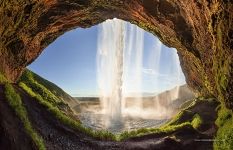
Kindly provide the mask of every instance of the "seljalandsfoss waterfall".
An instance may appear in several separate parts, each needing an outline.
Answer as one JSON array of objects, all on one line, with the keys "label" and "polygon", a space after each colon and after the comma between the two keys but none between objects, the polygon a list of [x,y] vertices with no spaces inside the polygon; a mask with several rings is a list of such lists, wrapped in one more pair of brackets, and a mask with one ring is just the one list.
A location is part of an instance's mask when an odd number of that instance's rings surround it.
[{"label": "seljalandsfoss waterfall", "polygon": [[[101,108],[101,113],[105,115],[103,123],[108,128],[122,125],[125,117],[137,117],[153,119],[165,120],[171,117],[172,111],[173,110],[162,105],[159,96],[154,96],[154,102],[153,107],[146,108],[145,99],[142,90],[143,71],[143,60],[144,38],[144,31],[138,27],[130,24],[118,19],[114,19],[112,20],[108,20],[101,24],[99,28],[98,39],[97,62],[97,80],[99,89]],[[147,61],[149,65],[149,69],[145,70],[154,74],[154,80],[155,84],[159,84],[160,68],[161,55],[162,43],[157,39],[155,43],[154,49],[150,51],[149,57]],[[175,81],[179,81],[182,73],[180,68],[178,56],[175,49],[172,54],[173,65],[170,73],[173,74]],[[169,96],[170,101],[179,98],[179,86],[177,86]]]},{"label": "seljalandsfoss waterfall", "polygon": [[[177,110],[176,104],[183,92],[180,89],[181,85],[184,84],[184,76],[181,70],[177,53],[175,49],[171,49],[162,51],[163,44],[157,38],[152,42],[154,45],[152,49],[146,51],[144,43],[146,37],[143,29],[119,19],[111,19],[113,20],[108,20],[98,26],[98,35],[96,61],[97,61],[97,79],[99,98],[99,103],[92,104],[93,102],[88,103],[88,108],[81,118],[82,122],[87,126],[99,130],[105,129],[115,133],[121,132],[125,130],[131,130],[146,127],[154,127],[159,126],[169,120]],[[146,89],[145,84],[155,88],[155,90],[148,94],[142,90]],[[168,85],[172,85],[168,91],[163,87],[168,87]],[[156,89],[163,89],[160,91],[156,92]],[[170,61],[163,61],[168,59]]]},{"label": "seljalandsfoss waterfall", "polygon": [[97,66],[98,84],[99,88],[101,103],[103,109],[103,113],[106,115],[108,124],[111,122],[117,123],[121,121],[122,113],[122,107],[123,91],[123,87],[124,59],[125,35],[125,26],[123,21],[118,20],[114,19],[113,21],[107,21],[101,26],[98,45]]}]

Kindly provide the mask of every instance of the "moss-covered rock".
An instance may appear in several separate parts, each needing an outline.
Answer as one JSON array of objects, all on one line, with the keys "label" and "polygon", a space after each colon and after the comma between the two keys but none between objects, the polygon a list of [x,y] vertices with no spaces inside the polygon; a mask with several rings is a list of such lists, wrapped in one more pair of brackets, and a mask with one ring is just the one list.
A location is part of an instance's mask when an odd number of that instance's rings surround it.
[{"label": "moss-covered rock", "polygon": [[232,111],[225,108],[226,107],[222,105],[218,111],[218,117],[216,121],[217,122],[215,122],[219,129],[218,129],[214,142],[214,149],[217,150],[229,150],[233,149],[233,125],[232,127],[233,121],[233,115]]}]

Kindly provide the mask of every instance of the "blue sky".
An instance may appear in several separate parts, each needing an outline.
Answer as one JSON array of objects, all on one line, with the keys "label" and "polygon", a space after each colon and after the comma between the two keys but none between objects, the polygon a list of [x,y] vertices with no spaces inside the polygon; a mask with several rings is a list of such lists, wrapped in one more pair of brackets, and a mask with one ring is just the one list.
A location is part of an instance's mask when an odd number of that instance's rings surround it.
[{"label": "blue sky", "polygon": [[[45,49],[42,53],[28,68],[43,77],[59,86],[68,93],[74,96],[90,96],[97,95],[96,66],[96,61],[98,29],[98,25],[87,29],[78,28],[68,32],[58,38]],[[158,39],[150,33],[145,32],[144,35],[143,70],[143,78],[142,91],[150,93],[157,93],[165,90],[170,89],[179,84],[184,84],[185,82],[183,74],[181,74],[177,82],[177,76],[173,71],[177,66],[172,58],[176,54],[176,50],[167,47],[162,44],[162,47],[159,64],[159,72],[157,73],[153,72],[153,69],[150,64],[151,62],[150,58],[152,50],[156,49],[155,42]]]}]

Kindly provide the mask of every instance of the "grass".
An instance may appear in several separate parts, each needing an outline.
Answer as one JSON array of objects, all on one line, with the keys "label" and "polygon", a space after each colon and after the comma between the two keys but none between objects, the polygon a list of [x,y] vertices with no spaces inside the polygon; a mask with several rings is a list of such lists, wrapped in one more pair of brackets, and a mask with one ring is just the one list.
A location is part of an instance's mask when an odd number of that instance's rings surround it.
[{"label": "grass", "polygon": [[185,110],[180,111],[177,115],[173,117],[171,121],[167,123],[167,127],[169,125],[175,125],[180,124],[185,121],[190,121],[191,120],[193,115],[192,112],[188,111],[190,110],[183,109]]},{"label": "grass", "polygon": [[37,82],[37,80],[35,80],[34,75],[31,71],[27,70],[26,70],[21,77],[19,81],[19,82],[23,82],[24,83],[28,86],[34,91],[39,94],[48,101],[54,105],[58,105],[56,104],[61,103],[61,100],[58,99],[60,98],[58,98],[49,90],[43,85],[42,86],[41,82]]},{"label": "grass", "polygon": [[31,137],[34,143],[35,143],[39,150],[44,150],[46,149],[44,144],[43,140],[33,128],[28,118],[28,115],[26,110],[22,103],[21,98],[15,91],[12,85],[10,84],[5,84],[5,92],[6,98],[10,106],[13,108],[17,115],[19,117],[23,124],[27,134]]},{"label": "grass", "polygon": [[186,122],[176,125],[169,125],[158,128],[143,128],[136,130],[130,131],[126,131],[118,135],[117,140],[120,141],[124,140],[129,138],[138,137],[151,134],[167,134],[171,133],[180,129],[187,128],[192,128],[192,126],[190,122]]},{"label": "grass", "polygon": [[215,138],[213,148],[214,146],[214,150],[232,150],[233,148],[233,115],[232,111],[225,108],[224,105],[221,105],[219,110],[218,113],[218,117],[215,123],[218,127],[219,128],[218,130]]},{"label": "grass", "polygon": [[42,105],[46,107],[48,111],[54,115],[58,120],[64,124],[73,128],[74,129],[81,131],[98,139],[105,140],[115,140],[116,138],[117,137],[113,134],[107,131],[95,131],[90,128],[85,127],[78,121],[73,119],[66,115],[60,110],[49,102],[42,98],[41,95],[37,94],[29,87],[25,84],[21,82],[20,81],[19,86]]},{"label": "grass", "polygon": [[39,95],[45,100],[54,106],[61,110],[67,114],[73,114],[73,113],[70,107],[64,102],[67,101],[72,100],[72,98],[61,89],[54,84],[48,81],[37,75],[31,71],[26,69],[23,73],[18,82],[21,82],[28,86],[32,91],[38,95]]},{"label": "grass", "polygon": [[42,88],[43,86],[43,89],[48,89],[43,91],[50,91],[50,93],[51,93],[59,99],[63,99],[64,100],[72,98],[65,92],[63,90],[53,83],[43,78],[38,75],[27,69],[23,72],[23,73],[21,77],[20,78],[20,82],[24,82],[26,84],[30,87],[30,84],[34,82],[36,82],[41,85]]}]

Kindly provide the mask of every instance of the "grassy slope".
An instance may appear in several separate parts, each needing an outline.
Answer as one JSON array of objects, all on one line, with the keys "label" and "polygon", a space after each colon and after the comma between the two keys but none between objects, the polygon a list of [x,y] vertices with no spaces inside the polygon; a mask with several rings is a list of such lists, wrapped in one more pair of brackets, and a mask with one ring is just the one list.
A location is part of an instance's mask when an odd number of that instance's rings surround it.
[{"label": "grassy slope", "polygon": [[18,83],[20,87],[32,97],[34,97],[40,104],[45,106],[54,116],[64,124],[78,130],[88,134],[95,138],[109,140],[114,140],[115,136],[112,134],[106,131],[94,131],[90,129],[83,126],[79,121],[74,119],[73,114],[70,108],[64,101],[66,101],[67,97],[70,101],[74,99],[70,99],[71,97],[58,87],[54,84],[48,81],[37,75],[31,71],[27,70],[25,70]]},{"label": "grassy slope", "polygon": [[32,89],[32,91],[39,95],[54,106],[57,107],[64,112],[69,115],[71,115],[73,114],[71,108],[79,103],[75,100],[69,95],[60,88],[51,82],[43,78],[29,70],[26,69],[23,73],[21,77],[18,82],[20,83],[24,83],[28,87]]},{"label": "grassy slope", "polygon": [[9,104],[15,112],[22,122],[24,126],[26,132],[32,139],[38,148],[40,150],[45,150],[45,146],[43,140],[39,135],[33,128],[30,121],[29,120],[26,108],[24,106],[19,95],[19,93],[18,95],[14,89],[14,87],[10,84],[6,84],[5,87],[5,92],[6,98]]},{"label": "grassy slope", "polygon": [[40,103],[38,104],[40,104],[46,107],[51,114],[55,117],[61,122],[66,125],[76,130],[78,130],[98,139],[107,140],[114,140],[115,138],[116,137],[112,134],[106,131],[95,131],[89,128],[83,126],[79,121],[72,118],[67,115],[56,106],[52,104],[41,96],[42,95],[38,94],[35,92],[29,87],[25,84],[21,82],[20,81],[19,86],[32,97]]},{"label": "grassy slope", "polygon": [[[41,85],[45,87],[44,88],[48,89],[51,93],[59,99],[63,100],[65,102],[70,102],[77,101],[75,100],[69,95],[59,87],[53,83],[43,78],[29,70],[25,70],[22,76],[21,77],[21,82],[23,82],[27,81],[28,77],[30,77],[35,81]],[[27,80],[24,80],[25,79]]]}]

